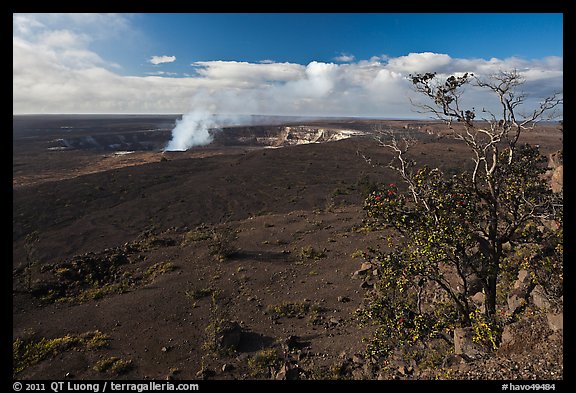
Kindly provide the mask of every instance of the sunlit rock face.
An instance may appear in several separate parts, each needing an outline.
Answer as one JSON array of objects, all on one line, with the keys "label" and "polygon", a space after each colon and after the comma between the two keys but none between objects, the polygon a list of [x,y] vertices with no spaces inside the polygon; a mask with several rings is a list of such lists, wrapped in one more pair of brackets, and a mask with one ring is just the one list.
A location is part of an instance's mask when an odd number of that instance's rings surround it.
[{"label": "sunlit rock face", "polygon": [[301,125],[303,126],[265,126],[235,127],[227,128],[219,132],[215,133],[213,143],[219,145],[246,145],[268,147],[280,147],[301,144],[330,142],[349,138],[355,136],[365,135],[362,131],[354,130],[330,128],[322,128]]}]

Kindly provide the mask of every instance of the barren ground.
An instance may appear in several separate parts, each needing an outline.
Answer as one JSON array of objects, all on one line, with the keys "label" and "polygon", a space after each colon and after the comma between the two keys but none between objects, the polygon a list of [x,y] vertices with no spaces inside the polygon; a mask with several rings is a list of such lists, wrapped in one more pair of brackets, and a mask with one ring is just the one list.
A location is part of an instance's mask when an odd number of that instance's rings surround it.
[{"label": "barren ground", "polygon": [[[362,200],[368,186],[373,182],[396,183],[400,179],[387,168],[368,166],[361,153],[385,165],[393,157],[368,136],[332,142],[297,145],[274,149],[216,144],[183,152],[163,152],[158,149],[136,150],[126,155],[113,150],[72,148],[50,149],[63,131],[61,124],[74,128],[79,123],[57,123],[63,119],[38,119],[14,123],[13,156],[13,339],[53,339],[99,331],[108,337],[107,347],[92,349],[67,347],[16,374],[17,379],[199,379],[258,379],[279,377],[283,361],[299,367],[301,379],[336,379],[344,359],[363,353],[370,328],[359,328],[353,314],[361,304],[366,290],[351,276],[363,261],[353,253],[383,241],[387,234],[362,231]],[[456,170],[468,164],[465,147],[450,138],[427,138],[412,150],[418,163]],[[130,119],[130,123],[102,121],[93,130],[84,118],[81,133],[125,133],[154,127],[161,141],[169,138],[170,118]],[[562,148],[562,135],[554,125],[527,132],[522,141],[540,145],[544,155]],[[211,233],[226,233],[226,229],[237,237],[232,243],[236,251],[220,262],[210,254]],[[214,331],[231,321],[239,323],[226,338],[235,342],[231,351],[217,350]],[[119,373],[97,370],[97,363],[115,356],[131,364]],[[419,133],[444,127],[430,122],[379,122],[401,130],[407,124]],[[371,131],[372,123],[360,121],[344,126]],[[547,349],[534,345],[535,356],[546,358]],[[47,133],[39,133],[37,124],[51,124]],[[535,377],[555,379],[553,375],[542,374]],[[524,349],[513,356],[522,357]],[[358,379],[368,375],[356,373]]]}]

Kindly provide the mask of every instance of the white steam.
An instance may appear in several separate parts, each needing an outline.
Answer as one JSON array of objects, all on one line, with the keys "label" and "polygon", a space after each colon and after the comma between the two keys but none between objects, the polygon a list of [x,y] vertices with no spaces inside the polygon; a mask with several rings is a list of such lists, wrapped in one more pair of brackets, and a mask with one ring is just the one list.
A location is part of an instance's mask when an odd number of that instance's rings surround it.
[{"label": "white steam", "polygon": [[206,145],[212,142],[213,136],[210,132],[211,129],[220,129],[212,115],[206,111],[201,110],[197,110],[183,115],[182,120],[177,120],[175,128],[172,131],[172,138],[166,146],[165,151],[185,151],[192,147]]},{"label": "white steam", "polygon": [[176,124],[172,131],[172,138],[163,150],[166,151],[185,151],[196,146],[203,146],[211,143],[216,132],[225,132],[226,127],[251,126],[270,126],[286,124],[288,122],[316,121],[324,118],[316,116],[293,116],[230,114],[215,114],[205,110],[196,110],[184,115],[181,120],[177,120]]},{"label": "white steam", "polygon": [[[251,118],[245,114],[279,116],[302,116],[307,117],[352,116],[400,118],[418,118],[409,102],[413,99],[417,102],[423,98],[416,95],[408,77],[411,73],[438,72],[440,78],[456,73],[470,72],[480,77],[492,74],[501,69],[522,69],[527,81],[525,87],[534,94],[526,100],[527,107],[538,105],[537,98],[548,96],[552,90],[562,91],[562,58],[553,57],[538,61],[529,61],[513,58],[501,60],[461,59],[444,54],[425,52],[385,59],[376,57],[351,63],[338,64],[313,61],[306,65],[287,63],[251,63],[231,61],[207,61],[193,63],[198,76],[183,78],[158,78],[146,80],[153,81],[160,87],[170,85],[175,92],[170,99],[170,103],[187,102],[186,108],[201,108],[185,115],[173,130],[172,139],[165,150],[186,150],[194,146],[206,145],[212,142],[214,130],[233,125],[254,125],[263,118]],[[485,108],[495,113],[497,108],[489,107],[485,96],[472,87],[466,94],[465,107]],[[149,89],[159,95],[153,104],[155,109],[163,101],[161,89]],[[27,94],[26,99],[42,95]]]}]

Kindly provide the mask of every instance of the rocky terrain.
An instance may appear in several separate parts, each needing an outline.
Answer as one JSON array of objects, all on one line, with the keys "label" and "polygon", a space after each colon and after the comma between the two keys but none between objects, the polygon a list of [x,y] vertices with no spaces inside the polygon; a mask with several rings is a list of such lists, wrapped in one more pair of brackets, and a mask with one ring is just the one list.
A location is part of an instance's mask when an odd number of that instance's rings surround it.
[{"label": "rocky terrain", "polygon": [[[355,314],[371,287],[362,277],[361,251],[384,240],[388,234],[363,230],[363,197],[378,183],[399,182],[396,174],[380,166],[369,165],[362,156],[370,156],[373,162],[387,164],[393,157],[369,136],[377,128],[392,128],[421,137],[413,152],[419,164],[458,170],[465,166],[466,148],[445,135],[441,124],[411,121],[329,121],[267,126],[231,127],[214,134],[214,143],[182,152],[162,152],[174,121],[174,117],[74,119],[15,118],[13,136],[13,345],[13,376],[18,379],[287,379],[563,379],[563,304],[543,296],[540,287],[531,285],[523,272],[515,279],[516,297],[507,299],[509,308],[522,307],[521,317],[506,327],[497,352],[479,353],[463,332],[440,358],[417,363],[400,356],[376,363],[363,355],[372,326],[359,327]],[[526,132],[524,142],[540,144],[543,155],[551,155],[549,176],[554,188],[562,187],[562,162],[556,152],[562,148],[562,133],[553,125]]]}]

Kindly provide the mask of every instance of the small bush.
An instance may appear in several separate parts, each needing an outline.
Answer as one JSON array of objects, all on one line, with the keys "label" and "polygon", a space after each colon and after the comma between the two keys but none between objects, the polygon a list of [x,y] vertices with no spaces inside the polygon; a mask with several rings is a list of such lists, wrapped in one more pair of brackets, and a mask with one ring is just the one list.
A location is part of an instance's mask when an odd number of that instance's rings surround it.
[{"label": "small bush", "polygon": [[93,368],[96,371],[101,372],[105,372],[110,371],[118,375],[123,374],[127,372],[133,368],[133,363],[131,359],[125,360],[114,356],[98,361]]},{"label": "small bush", "polygon": [[157,276],[162,275],[171,271],[175,268],[173,264],[170,262],[158,262],[151,266],[145,271],[144,275],[147,279],[151,281],[154,280]]},{"label": "small bush", "polygon": [[365,199],[371,194],[374,192],[378,191],[379,187],[380,186],[378,182],[374,181],[367,175],[365,175],[357,181],[356,186],[356,187],[359,191],[361,196]]},{"label": "small bush", "polygon": [[210,287],[207,288],[197,289],[190,291],[185,291],[185,295],[191,299],[196,300],[210,296],[211,296],[214,291],[214,289]]},{"label": "small bush", "polygon": [[26,339],[16,338],[13,342],[13,377],[28,367],[38,363],[48,358],[53,357],[63,352],[71,349],[82,350],[91,350],[103,348],[108,345],[109,336],[99,331],[94,331],[81,334],[77,336],[71,335],[67,335],[63,337],[51,339],[44,338],[36,339],[30,338]]},{"label": "small bush", "polygon": [[136,251],[143,252],[155,249],[162,247],[175,246],[175,239],[160,237],[152,232],[152,230],[146,230],[140,234],[138,238],[129,244],[131,249]]},{"label": "small bush", "polygon": [[282,355],[277,348],[271,348],[262,350],[256,353],[253,357],[249,358],[247,363],[250,371],[250,375],[255,378],[267,378],[271,377],[272,371],[280,367],[283,359]]},{"label": "small bush", "polygon": [[238,249],[234,244],[237,238],[236,232],[231,226],[226,226],[219,229],[215,229],[212,234],[211,241],[209,245],[210,253],[213,257],[219,261],[224,261],[238,253]]},{"label": "small bush", "polygon": [[215,358],[231,354],[235,351],[240,339],[241,332],[241,328],[238,323],[227,318],[227,313],[218,305],[218,299],[221,291],[215,290],[211,292],[210,314],[209,321],[205,329],[205,340],[202,345],[202,349],[209,355]]},{"label": "small bush", "polygon": [[110,284],[105,284],[100,287],[92,287],[85,290],[81,292],[75,296],[63,297],[57,299],[56,301],[61,303],[66,302],[76,302],[83,303],[91,300],[95,300],[103,298],[107,295],[114,294],[120,294],[125,293],[131,290],[134,286],[134,284],[126,280],[121,281],[123,282]]},{"label": "small bush", "polygon": [[193,242],[203,241],[211,239],[213,234],[212,230],[205,225],[200,225],[196,229],[186,232],[183,237],[181,244],[182,247],[186,246]]},{"label": "small bush", "polygon": [[301,259],[309,259],[318,260],[327,257],[326,250],[323,250],[319,251],[315,249],[311,246],[306,246],[308,247],[302,247],[299,255]]},{"label": "small bush", "polygon": [[88,350],[98,349],[103,348],[107,346],[110,338],[107,334],[105,334],[98,330],[95,331],[84,333],[79,336],[81,346]]},{"label": "small bush", "polygon": [[279,318],[281,317],[292,318],[302,318],[308,314],[311,309],[310,303],[306,302],[286,302],[281,304],[275,305],[270,305],[266,308],[266,312],[275,316]]}]

